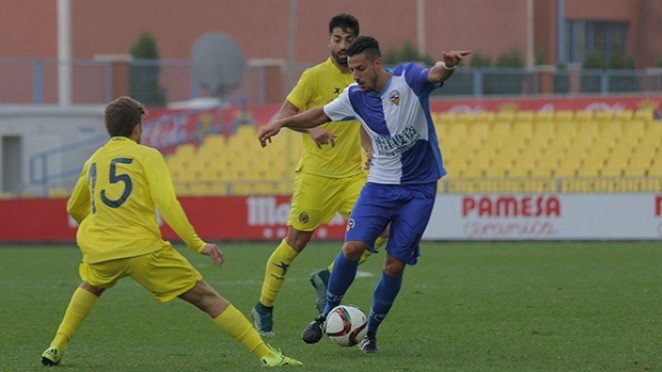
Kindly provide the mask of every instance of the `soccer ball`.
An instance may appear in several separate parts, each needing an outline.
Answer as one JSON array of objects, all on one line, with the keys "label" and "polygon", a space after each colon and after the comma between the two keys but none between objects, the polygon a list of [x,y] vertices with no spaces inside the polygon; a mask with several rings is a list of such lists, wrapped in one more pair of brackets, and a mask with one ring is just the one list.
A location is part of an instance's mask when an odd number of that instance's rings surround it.
[{"label": "soccer ball", "polygon": [[331,310],[327,316],[324,328],[327,335],[332,342],[340,346],[352,346],[357,344],[365,335],[367,331],[367,319],[365,314],[357,307],[346,305],[340,305]]}]

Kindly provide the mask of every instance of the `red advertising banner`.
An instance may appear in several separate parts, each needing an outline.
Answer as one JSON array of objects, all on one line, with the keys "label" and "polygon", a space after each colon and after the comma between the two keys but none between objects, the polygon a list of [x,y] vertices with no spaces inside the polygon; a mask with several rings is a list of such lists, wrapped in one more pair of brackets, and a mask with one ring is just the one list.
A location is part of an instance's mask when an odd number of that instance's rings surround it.
[{"label": "red advertising banner", "polygon": [[[290,198],[283,196],[260,196],[258,197],[200,197],[180,198],[180,202],[199,235],[205,240],[278,240],[286,236],[290,204]],[[9,199],[0,201],[0,242],[71,242],[75,240],[77,224],[66,214],[66,199]],[[318,228],[314,238],[325,240],[338,240],[344,237],[345,221],[337,214],[331,222]],[[171,229],[159,219],[165,239],[178,239]]]},{"label": "red advertising banner", "polygon": [[[423,239],[428,240],[662,240],[662,194],[543,194],[539,195],[517,194],[486,194],[482,195],[437,195],[433,213]],[[286,235],[289,210],[289,196],[260,196],[256,197],[201,197],[180,199],[182,205],[199,235],[207,240],[278,240]],[[12,200],[0,200],[0,242],[71,242],[75,241],[76,225],[66,214],[66,199],[16,199]],[[345,230],[345,221],[337,214],[330,223],[319,228],[315,239],[342,240]],[[177,240],[173,232],[161,222],[165,239]]]},{"label": "red advertising banner", "polygon": [[[433,97],[430,101],[431,112],[473,113],[524,110],[537,111],[572,110],[604,111],[615,112],[627,109],[631,110],[646,109],[662,110],[662,95],[652,95],[640,95],[617,97],[613,96],[603,97],[584,97],[564,98],[554,97],[532,98],[492,98],[470,99],[458,99],[446,97]],[[278,104],[250,107],[252,117],[259,126],[268,123],[273,117],[280,107]]]},{"label": "red advertising banner", "polygon": [[640,95],[642,96],[605,97],[546,98],[513,98],[451,99],[438,99],[430,101],[430,107],[433,112],[473,113],[524,110],[536,111],[579,110],[616,112],[624,110],[652,109],[657,110],[662,109],[662,96],[658,95]]}]

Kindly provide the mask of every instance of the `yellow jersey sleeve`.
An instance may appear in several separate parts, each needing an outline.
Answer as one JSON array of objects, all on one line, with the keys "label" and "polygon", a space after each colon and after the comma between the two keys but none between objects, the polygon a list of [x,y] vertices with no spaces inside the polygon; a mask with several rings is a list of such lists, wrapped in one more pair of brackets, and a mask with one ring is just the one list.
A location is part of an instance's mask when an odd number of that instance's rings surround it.
[{"label": "yellow jersey sleeve", "polygon": [[88,169],[88,164],[86,163],[83,168],[78,180],[68,201],[67,206],[67,211],[75,221],[79,224],[90,214],[91,208],[91,201],[87,175]]},{"label": "yellow jersey sleeve", "polygon": [[[361,152],[359,133],[360,124],[356,121],[351,122],[327,122],[320,127],[336,135],[335,146],[318,146],[310,135],[302,134],[303,147],[300,161],[296,171],[331,178],[340,178],[351,177],[362,172]],[[340,70],[329,57],[326,61],[305,70],[298,82],[287,97],[287,101],[301,110],[307,110],[317,107],[322,107],[337,98],[347,86],[354,81],[351,74]]]},{"label": "yellow jersey sleeve", "polygon": [[288,95],[286,99],[300,110],[305,110],[309,108],[309,104],[315,96],[317,91],[317,86],[315,76],[315,74],[312,69],[307,69],[301,76],[296,85]]},{"label": "yellow jersey sleeve", "polygon": [[174,188],[171,177],[164,160],[161,154],[156,149],[151,149],[150,153],[145,161],[145,165],[148,170],[145,174],[147,180],[150,193],[156,207],[159,211],[166,222],[181,239],[187,244],[188,248],[196,252],[200,252],[204,248],[206,243],[197,235],[189,221],[179,202],[176,197]]}]

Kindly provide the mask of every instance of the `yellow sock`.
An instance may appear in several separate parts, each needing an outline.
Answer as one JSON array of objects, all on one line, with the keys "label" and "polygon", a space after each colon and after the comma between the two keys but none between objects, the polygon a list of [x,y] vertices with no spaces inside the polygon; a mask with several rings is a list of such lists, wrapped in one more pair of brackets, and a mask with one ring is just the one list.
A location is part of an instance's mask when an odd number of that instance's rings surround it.
[{"label": "yellow sock", "polygon": [[99,297],[80,287],[75,290],[66,311],[62,321],[50,346],[57,347],[62,352],[66,349],[75,332],[87,315],[94,307]]},{"label": "yellow sock", "polygon": [[374,246],[377,251],[387,242],[388,238],[384,238],[380,236],[376,239],[375,244]]},{"label": "yellow sock", "polygon": [[270,355],[272,352],[245,316],[232,305],[230,305],[219,315],[212,321],[224,332],[233,337],[236,341],[240,342],[248,349],[259,358]]},{"label": "yellow sock", "polygon": [[264,305],[269,307],[273,306],[273,304],[280,291],[284,281],[284,277],[289,267],[298,254],[295,250],[286,243],[285,238],[274,251],[267,262],[265,271],[265,275],[260,298],[260,302]]},{"label": "yellow sock", "polygon": [[[384,245],[387,240],[387,238],[378,237],[375,242],[375,249],[378,250]],[[360,265],[362,264],[371,256],[372,252],[368,250],[365,250],[361,257],[358,264]],[[327,267],[328,272],[332,272],[333,268],[334,262],[330,262],[332,263]]]}]

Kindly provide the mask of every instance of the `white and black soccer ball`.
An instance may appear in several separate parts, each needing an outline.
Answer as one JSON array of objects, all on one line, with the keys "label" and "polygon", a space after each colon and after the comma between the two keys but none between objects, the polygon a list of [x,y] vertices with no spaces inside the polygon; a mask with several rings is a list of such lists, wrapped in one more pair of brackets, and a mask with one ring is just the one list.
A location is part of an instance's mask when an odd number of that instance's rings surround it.
[{"label": "white and black soccer ball", "polygon": [[367,317],[359,308],[348,305],[340,305],[331,310],[328,314],[325,322],[324,329],[326,334],[332,342],[340,346],[352,346],[358,344],[365,335],[367,331]]}]

